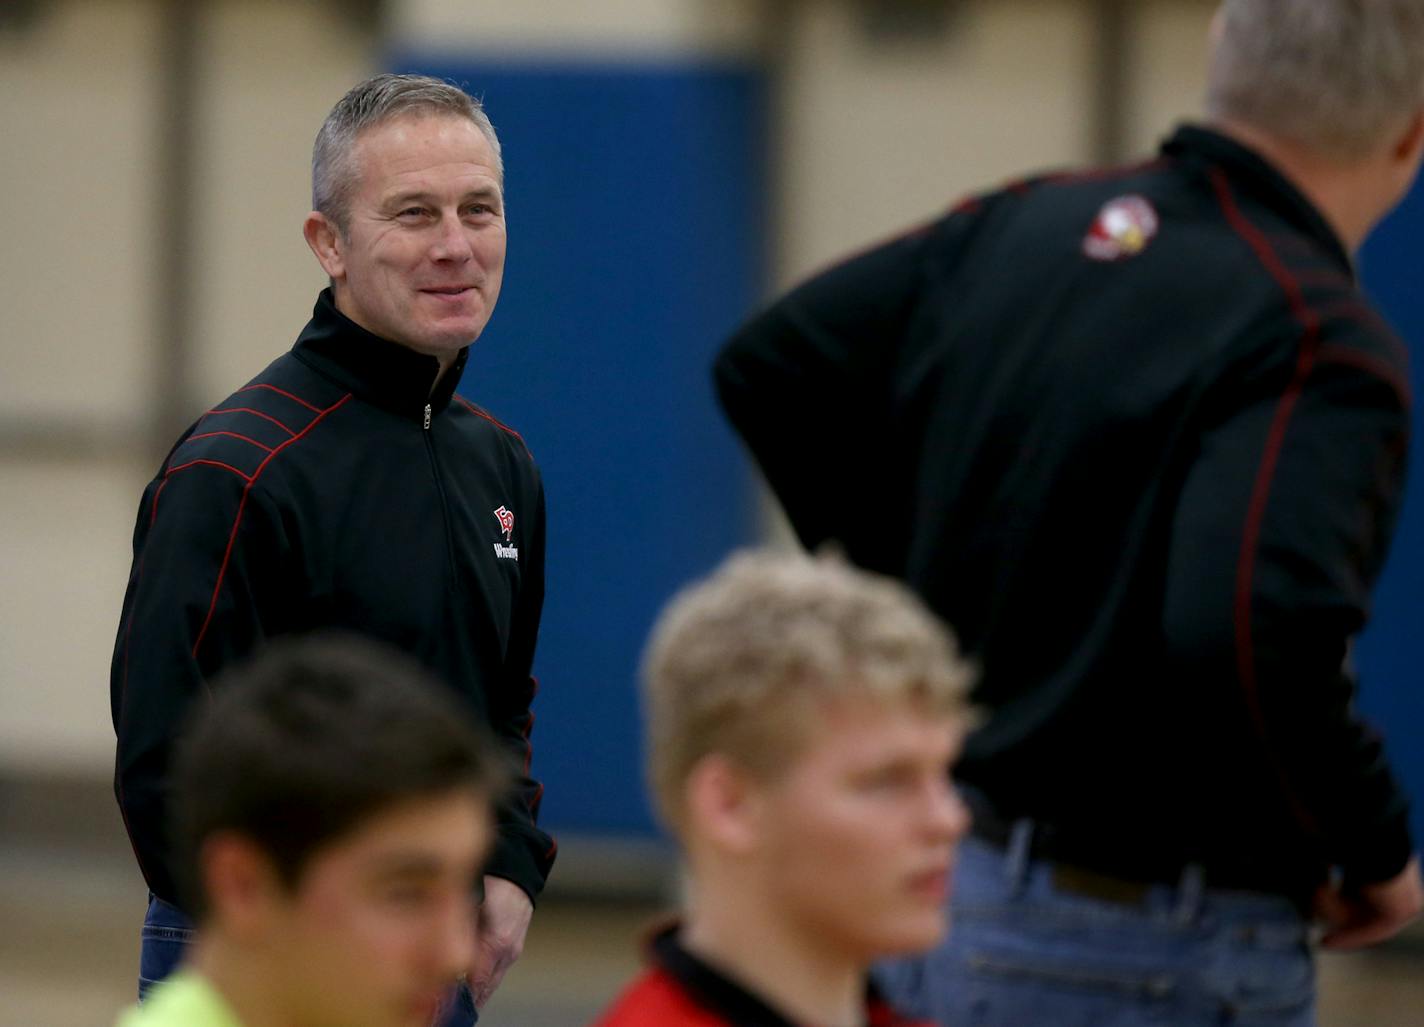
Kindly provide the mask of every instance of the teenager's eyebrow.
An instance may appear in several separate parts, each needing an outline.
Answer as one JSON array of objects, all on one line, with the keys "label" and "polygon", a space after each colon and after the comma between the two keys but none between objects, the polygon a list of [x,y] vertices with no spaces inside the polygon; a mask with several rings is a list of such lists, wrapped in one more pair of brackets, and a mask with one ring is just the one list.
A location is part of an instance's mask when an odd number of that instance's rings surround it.
[{"label": "teenager's eyebrow", "polygon": [[444,870],[444,862],[436,856],[423,853],[393,853],[378,857],[373,861],[372,870],[375,875],[382,877],[421,877],[436,876]]}]

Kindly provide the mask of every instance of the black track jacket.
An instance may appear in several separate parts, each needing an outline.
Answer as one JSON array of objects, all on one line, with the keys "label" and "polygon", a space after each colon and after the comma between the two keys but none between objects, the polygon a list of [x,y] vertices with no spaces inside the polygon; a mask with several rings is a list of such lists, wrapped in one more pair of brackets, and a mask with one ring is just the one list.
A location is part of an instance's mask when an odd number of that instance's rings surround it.
[{"label": "black track jacket", "polygon": [[1409,407],[1405,352],[1357,289],[1349,256],[1316,208],[1266,161],[1220,134],[1186,126],[1148,166],[1032,180],[966,203],[937,222],[843,264],[794,290],[734,336],[714,369],[720,399],[808,547],[834,539],[856,563],[906,579],[947,619],[983,669],[977,696],[992,717],[969,742],[957,773],[1009,816],[1033,816],[1055,827],[1057,858],[1134,876],[1170,874],[1188,860],[1204,861],[1210,880],[1291,892],[1312,886],[1334,865],[1361,882],[1388,879],[1403,868],[1411,851],[1405,802],[1376,737],[1355,714],[1347,646],[1366,620],[1370,590],[1385,556],[1401,496]]},{"label": "black track jacket", "polygon": [[499,839],[487,869],[537,897],[554,859],[555,842],[534,825],[542,788],[528,777],[534,684],[531,672],[544,591],[544,496],[537,468],[519,436],[455,394],[466,351],[432,396],[437,361],[369,334],[337,311],[328,289],[293,349],[196,422],[180,439],[143,495],[135,528],[133,564],[111,667],[111,703],[117,736],[116,793],[142,872],[155,895],[179,905],[167,830],[167,771],[174,734],[191,704],[206,695],[212,676],[273,636],[327,628],[352,630],[390,643],[421,660],[451,686],[507,742],[524,774],[499,814]]}]

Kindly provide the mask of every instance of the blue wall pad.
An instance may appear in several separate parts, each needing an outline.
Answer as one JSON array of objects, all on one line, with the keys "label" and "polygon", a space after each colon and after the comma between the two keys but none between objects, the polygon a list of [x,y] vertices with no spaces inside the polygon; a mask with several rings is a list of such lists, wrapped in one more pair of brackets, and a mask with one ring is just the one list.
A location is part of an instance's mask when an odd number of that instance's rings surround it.
[{"label": "blue wall pad", "polygon": [[1365,289],[1381,306],[1410,349],[1412,390],[1416,401],[1407,493],[1392,553],[1377,590],[1373,620],[1360,639],[1357,656],[1362,681],[1361,708],[1383,730],[1392,761],[1403,776],[1414,801],[1412,822],[1417,844],[1424,844],[1424,525],[1424,433],[1418,419],[1420,399],[1424,399],[1424,201],[1424,181],[1420,181],[1407,201],[1373,235],[1361,254],[1361,273]]}]

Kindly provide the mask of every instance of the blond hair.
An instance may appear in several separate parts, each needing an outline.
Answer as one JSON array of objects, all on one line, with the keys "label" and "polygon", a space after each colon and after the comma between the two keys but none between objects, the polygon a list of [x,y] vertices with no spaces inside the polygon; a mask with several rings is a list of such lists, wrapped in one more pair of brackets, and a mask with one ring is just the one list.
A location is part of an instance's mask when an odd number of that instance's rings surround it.
[{"label": "blond hair", "polygon": [[838,559],[763,551],[735,553],[710,577],[687,588],[668,604],[652,630],[644,660],[643,675],[650,787],[663,820],[675,830],[683,829],[683,786],[694,765],[708,753],[722,753],[762,779],[772,778],[791,764],[803,739],[806,716],[817,702],[847,696],[866,696],[892,703],[916,703],[933,715],[970,717],[966,698],[973,673],[960,657],[952,634],[904,584],[850,567]]}]

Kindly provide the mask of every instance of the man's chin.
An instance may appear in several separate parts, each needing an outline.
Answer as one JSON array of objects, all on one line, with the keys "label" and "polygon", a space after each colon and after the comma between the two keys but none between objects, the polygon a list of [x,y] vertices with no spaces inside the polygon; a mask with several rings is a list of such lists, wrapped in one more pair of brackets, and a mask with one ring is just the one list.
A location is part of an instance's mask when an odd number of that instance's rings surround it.
[{"label": "man's chin", "polygon": [[479,337],[486,323],[486,319],[472,317],[443,322],[436,326],[428,336],[432,352],[451,353],[470,345]]},{"label": "man's chin", "polygon": [[449,357],[473,343],[483,327],[482,323],[474,327],[466,325],[447,327],[442,325],[439,330],[426,332],[419,337],[407,341],[403,344],[408,348],[427,355],[439,357]]}]

